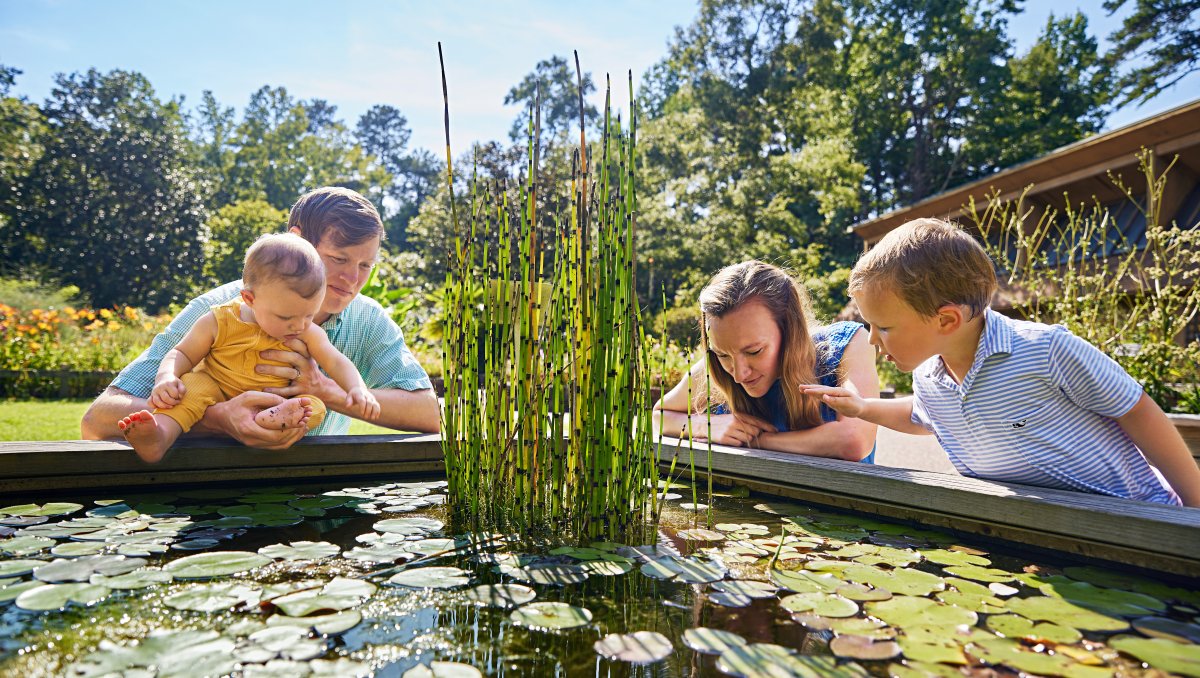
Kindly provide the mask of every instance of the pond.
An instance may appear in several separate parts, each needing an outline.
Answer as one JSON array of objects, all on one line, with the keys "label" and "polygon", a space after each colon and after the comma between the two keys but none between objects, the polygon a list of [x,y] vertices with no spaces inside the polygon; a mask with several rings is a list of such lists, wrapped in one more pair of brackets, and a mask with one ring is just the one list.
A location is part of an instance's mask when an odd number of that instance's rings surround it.
[{"label": "pond", "polygon": [[449,526],[442,480],[406,480],[165,490],[154,493],[111,493],[75,499],[25,497],[0,511],[0,675],[199,675],[562,676],[696,676],[959,675],[989,665],[1032,674],[1069,676],[1160,675],[1147,669],[1200,676],[1200,584],[1052,560],[943,533],[759,496],[716,495],[711,512],[696,506],[690,488],[670,486],[657,545],[568,544],[483,534],[463,535]]}]

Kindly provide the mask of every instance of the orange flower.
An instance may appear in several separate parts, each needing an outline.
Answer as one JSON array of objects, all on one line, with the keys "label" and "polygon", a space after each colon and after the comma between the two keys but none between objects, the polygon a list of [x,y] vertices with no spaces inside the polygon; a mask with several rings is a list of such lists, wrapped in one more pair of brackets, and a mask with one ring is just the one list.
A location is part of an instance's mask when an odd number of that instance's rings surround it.
[{"label": "orange flower", "polygon": [[99,310],[99,314],[103,319],[108,320],[114,317],[113,312],[109,309],[105,308]]},{"label": "orange flower", "polygon": [[110,331],[116,331],[122,328],[122,325],[118,322],[114,320],[110,320],[107,324],[107,329]]}]

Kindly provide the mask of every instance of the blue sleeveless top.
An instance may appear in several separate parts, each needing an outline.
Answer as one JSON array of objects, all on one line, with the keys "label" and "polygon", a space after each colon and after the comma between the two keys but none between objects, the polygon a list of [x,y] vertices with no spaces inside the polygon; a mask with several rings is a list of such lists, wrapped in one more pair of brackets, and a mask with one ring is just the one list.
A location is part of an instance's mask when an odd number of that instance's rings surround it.
[{"label": "blue sleeveless top", "polygon": [[[814,330],[812,337],[818,348],[816,371],[817,380],[821,385],[833,387],[839,386],[838,370],[845,349],[859,329],[864,327],[860,322],[840,321]],[[770,414],[770,422],[781,432],[789,431],[786,404],[783,395],[782,380],[777,380],[759,401]],[[837,420],[837,412],[821,402],[820,413],[823,422],[832,422]],[[726,414],[730,413],[725,403],[713,407],[712,414]],[[874,463],[875,447],[860,463]]]}]

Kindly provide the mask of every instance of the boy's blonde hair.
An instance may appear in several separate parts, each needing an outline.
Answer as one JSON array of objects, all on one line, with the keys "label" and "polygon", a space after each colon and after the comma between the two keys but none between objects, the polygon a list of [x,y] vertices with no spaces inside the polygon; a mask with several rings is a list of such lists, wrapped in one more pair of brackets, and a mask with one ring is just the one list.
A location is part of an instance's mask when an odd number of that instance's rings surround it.
[{"label": "boy's blonde hair", "polygon": [[305,299],[311,299],[324,289],[326,283],[325,270],[322,260],[313,245],[303,238],[291,233],[261,235],[246,252],[242,278],[245,289],[252,291],[255,287],[275,281],[282,281],[293,291]]},{"label": "boy's blonde hair", "polygon": [[994,265],[980,243],[954,223],[939,219],[923,218],[910,221],[885,235],[874,247],[862,255],[851,272],[848,288],[851,296],[867,288],[890,290],[920,314],[933,317],[941,306],[948,304],[969,306],[972,319],[984,312],[989,306],[997,287]]}]

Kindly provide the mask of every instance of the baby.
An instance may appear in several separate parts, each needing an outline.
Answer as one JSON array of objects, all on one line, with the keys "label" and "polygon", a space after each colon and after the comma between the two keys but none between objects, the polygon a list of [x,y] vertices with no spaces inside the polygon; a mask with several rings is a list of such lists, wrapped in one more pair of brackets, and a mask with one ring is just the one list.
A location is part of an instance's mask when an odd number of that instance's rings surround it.
[{"label": "baby", "polygon": [[[347,394],[346,406],[362,419],[377,419],[381,408],[352,362],[333,347],[325,331],[311,321],[320,310],[326,286],[324,266],[315,248],[303,238],[289,233],[263,235],[247,250],[241,296],[219,306],[203,316],[161,362],[149,401],[155,412],[143,410],[122,419],[117,425],[141,459],[157,463],[178,437],[200,420],[209,406],[248,391],[288,385],[286,378],[256,373],[255,365],[269,362],[258,355],[263,350],[294,350],[285,344],[296,338],[306,345],[309,355]],[[325,404],[312,396],[298,396],[257,414],[256,422],[265,428],[316,427],[325,416]]]}]

